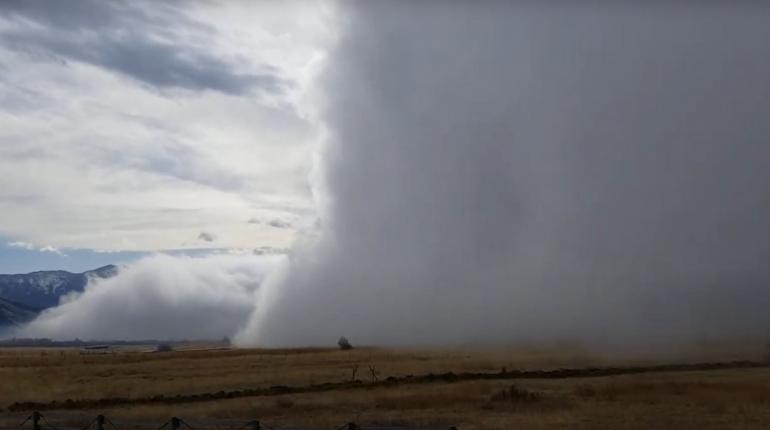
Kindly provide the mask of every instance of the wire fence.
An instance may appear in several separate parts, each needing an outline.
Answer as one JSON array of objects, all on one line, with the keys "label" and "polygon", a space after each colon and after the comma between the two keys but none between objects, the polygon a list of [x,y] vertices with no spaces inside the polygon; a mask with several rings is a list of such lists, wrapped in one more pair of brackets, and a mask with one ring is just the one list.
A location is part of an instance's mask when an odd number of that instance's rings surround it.
[{"label": "wire fence", "polygon": [[[157,428],[147,425],[131,425],[123,427],[116,424],[105,415],[98,415],[81,427],[63,426],[54,425],[41,413],[36,411],[27,417],[16,427],[0,427],[0,430],[129,430],[141,429],[152,430],[200,430],[212,427],[210,426],[195,427],[180,417],[172,417]],[[245,422],[239,422],[240,426],[231,424],[224,427],[218,424],[217,428],[228,428],[232,430],[358,430],[458,430],[456,426],[427,428],[423,427],[396,427],[368,426],[360,425],[354,422],[347,422],[336,427],[324,429],[318,428],[298,428],[274,427],[258,420],[250,420]]]}]

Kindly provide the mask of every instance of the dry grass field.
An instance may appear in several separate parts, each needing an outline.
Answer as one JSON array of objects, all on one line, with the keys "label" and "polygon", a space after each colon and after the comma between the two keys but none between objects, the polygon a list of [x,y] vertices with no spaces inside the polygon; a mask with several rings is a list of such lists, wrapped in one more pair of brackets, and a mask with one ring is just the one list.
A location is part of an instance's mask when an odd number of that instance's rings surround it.
[{"label": "dry grass field", "polygon": [[[71,349],[0,349],[0,426],[16,425],[26,412],[8,409],[13,403],[27,401],[64,403],[68,400],[123,398],[124,402],[102,408],[76,407],[61,411],[57,406],[43,412],[62,426],[79,427],[97,413],[104,413],[124,427],[154,428],[172,415],[180,416],[199,427],[222,427],[221,423],[259,419],[274,426],[313,426],[332,429],[347,421],[383,425],[457,426],[461,429],[606,429],[749,429],[770,428],[770,368],[702,370],[559,379],[525,379],[442,381],[416,384],[368,385],[389,378],[432,373],[499,372],[503,369],[544,369],[644,365],[737,360],[765,360],[767,350],[762,346],[706,347],[666,355],[637,352],[610,356],[591,353],[572,346],[561,345],[549,348],[463,349],[422,350],[363,348],[346,351],[329,349],[261,350],[257,349],[195,350],[154,353],[129,349],[100,354]],[[169,403],[149,401],[134,403],[135,399],[281,386],[304,386],[351,381],[354,377],[362,382],[355,387],[313,392]]]}]

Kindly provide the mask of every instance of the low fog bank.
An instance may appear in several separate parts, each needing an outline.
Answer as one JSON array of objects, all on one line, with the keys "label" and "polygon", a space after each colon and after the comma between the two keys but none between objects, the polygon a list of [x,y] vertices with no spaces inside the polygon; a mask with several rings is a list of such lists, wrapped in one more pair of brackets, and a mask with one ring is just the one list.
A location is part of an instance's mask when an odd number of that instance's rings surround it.
[{"label": "low fog bank", "polygon": [[770,194],[767,188],[770,178],[770,62],[765,45],[770,38],[770,9],[760,2],[617,2],[359,2],[349,2],[340,16],[341,36],[318,83],[324,96],[321,116],[329,131],[321,153],[324,231],[319,243],[264,286],[249,324],[237,337],[244,344],[277,345],[327,344],[341,335],[366,344],[439,344],[543,341],[565,339],[611,345],[727,337],[760,337],[770,335]]},{"label": "low fog bank", "polygon": [[225,255],[202,257],[179,257],[164,255],[156,255],[120,268],[118,276],[107,279],[91,279],[84,292],[76,296],[66,297],[59,306],[45,311],[35,320],[13,334],[18,337],[27,337],[61,339],[116,339],[125,340],[148,339],[217,339],[232,335],[245,324],[254,307],[255,294],[266,275],[283,260],[282,256]]}]

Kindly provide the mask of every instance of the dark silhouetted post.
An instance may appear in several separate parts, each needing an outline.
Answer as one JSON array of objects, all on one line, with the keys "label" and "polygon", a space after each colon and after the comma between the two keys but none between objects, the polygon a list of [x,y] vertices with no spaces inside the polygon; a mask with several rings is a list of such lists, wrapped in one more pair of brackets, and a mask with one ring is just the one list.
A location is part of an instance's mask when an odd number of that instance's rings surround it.
[{"label": "dark silhouetted post", "polygon": [[42,416],[41,415],[38,411],[34,411],[32,414],[32,418],[33,428],[35,430],[41,430],[41,428],[40,421]]},{"label": "dark silhouetted post", "polygon": [[104,430],[105,416],[101,414],[96,417],[96,424],[97,430]]},{"label": "dark silhouetted post", "polygon": [[171,430],[179,430],[181,426],[181,419],[177,417],[172,417],[170,421],[171,425]]}]

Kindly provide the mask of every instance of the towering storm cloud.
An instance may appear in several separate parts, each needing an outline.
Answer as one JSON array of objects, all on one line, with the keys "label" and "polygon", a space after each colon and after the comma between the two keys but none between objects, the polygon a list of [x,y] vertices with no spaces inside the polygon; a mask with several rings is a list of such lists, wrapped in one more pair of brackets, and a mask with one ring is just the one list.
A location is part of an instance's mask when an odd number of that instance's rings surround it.
[{"label": "towering storm cloud", "polygon": [[759,2],[487,2],[344,2],[339,22],[342,33],[318,84],[323,95],[322,118],[329,132],[321,156],[324,232],[315,247],[294,257],[290,267],[265,285],[249,327],[238,335],[241,342],[267,344],[328,344],[342,334],[359,343],[439,343],[574,339],[598,342],[760,335],[770,333],[770,142],[770,56],[765,46],[770,37],[770,9]]}]

